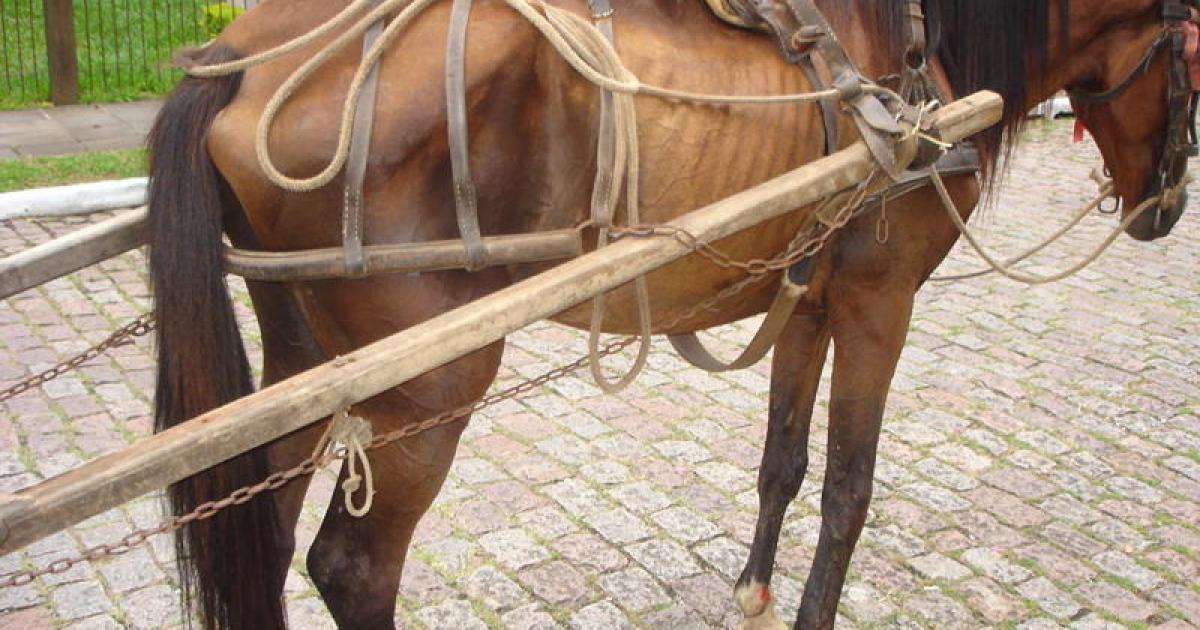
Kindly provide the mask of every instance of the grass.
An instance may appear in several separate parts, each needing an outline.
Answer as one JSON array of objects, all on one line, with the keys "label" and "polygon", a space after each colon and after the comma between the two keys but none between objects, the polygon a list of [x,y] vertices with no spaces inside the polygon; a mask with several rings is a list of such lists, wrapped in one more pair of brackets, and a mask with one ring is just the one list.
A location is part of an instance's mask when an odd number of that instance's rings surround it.
[{"label": "grass", "polygon": [[[206,41],[221,24],[211,18],[210,0],[73,0],[81,102],[126,101],[162,94],[177,82],[182,74],[168,66],[175,50]],[[45,104],[49,91],[43,6],[43,0],[0,0],[0,109],[12,109]],[[245,0],[236,0],[234,4],[241,6]]]},{"label": "grass", "polygon": [[64,156],[0,160],[0,192],[50,186],[142,176],[146,174],[145,153],[143,149],[126,149]]}]

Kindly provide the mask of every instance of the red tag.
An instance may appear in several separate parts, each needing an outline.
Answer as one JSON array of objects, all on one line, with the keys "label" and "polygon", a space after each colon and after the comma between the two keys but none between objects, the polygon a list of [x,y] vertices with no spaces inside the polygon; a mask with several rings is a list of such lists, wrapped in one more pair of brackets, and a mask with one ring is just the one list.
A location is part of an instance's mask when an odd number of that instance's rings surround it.
[{"label": "red tag", "polygon": [[1077,118],[1075,120],[1073,140],[1076,143],[1082,142],[1084,138],[1087,128],[1081,119]]}]

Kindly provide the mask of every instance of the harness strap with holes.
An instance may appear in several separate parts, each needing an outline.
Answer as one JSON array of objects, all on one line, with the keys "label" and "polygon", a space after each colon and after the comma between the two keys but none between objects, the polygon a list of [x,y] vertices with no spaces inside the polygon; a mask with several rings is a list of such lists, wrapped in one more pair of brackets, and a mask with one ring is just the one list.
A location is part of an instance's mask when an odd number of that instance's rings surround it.
[{"label": "harness strap with holes", "polygon": [[[362,277],[369,274],[363,252],[364,187],[379,81],[379,62],[373,65],[363,86],[358,109],[356,110],[346,168],[342,216],[344,268],[348,277]],[[383,32],[386,21],[379,18],[364,34],[362,47],[364,58]],[[376,1],[369,5],[374,8]]]},{"label": "harness strap with holes", "polygon": [[473,0],[454,0],[451,11],[451,17],[446,56],[446,82],[448,138],[451,161],[457,224],[466,251],[468,271],[476,271],[487,266],[487,251],[483,244],[478,216],[478,197],[472,176],[469,161],[469,139],[466,100],[465,69],[465,53],[467,28]]}]

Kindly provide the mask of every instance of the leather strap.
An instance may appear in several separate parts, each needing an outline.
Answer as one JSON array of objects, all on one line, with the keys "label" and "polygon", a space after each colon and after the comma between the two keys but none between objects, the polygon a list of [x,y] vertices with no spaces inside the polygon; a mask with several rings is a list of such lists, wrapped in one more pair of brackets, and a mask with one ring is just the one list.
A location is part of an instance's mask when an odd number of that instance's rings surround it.
[{"label": "leather strap", "polygon": [[[369,274],[363,252],[363,233],[364,187],[379,81],[379,61],[370,70],[364,83],[355,114],[345,174],[342,226],[343,230],[344,267],[347,276],[353,278],[362,277]],[[363,55],[369,50],[384,30],[384,20],[378,20],[363,35]],[[372,8],[378,4],[377,0],[372,3]]]},{"label": "leather strap", "polygon": [[[729,362],[721,361],[706,349],[695,333],[672,335],[667,338],[680,356],[693,365],[710,372],[722,372],[747,368],[759,362],[777,341],[795,309],[807,292],[807,284],[813,272],[813,262],[811,258],[796,263],[782,276],[780,288],[762,324],[749,344],[737,358]],[[885,200],[902,196],[929,184],[929,171],[906,171],[891,187],[867,197],[855,212],[856,216],[872,211]],[[937,170],[945,176],[978,173],[981,167],[977,148],[965,142],[946,152],[937,162]],[[815,212],[814,217],[800,228],[804,231],[820,219]]]},{"label": "leather strap", "polygon": [[[840,134],[838,120],[837,104],[833,101],[822,99],[818,103],[824,130],[824,155],[830,156],[840,148]],[[814,91],[823,91],[827,86],[820,76],[810,55],[803,55],[796,63],[802,69]]]},{"label": "leather strap", "polygon": [[448,134],[457,222],[466,252],[467,271],[476,271],[487,266],[487,251],[483,244],[478,217],[478,198],[470,170],[465,75],[465,58],[466,34],[473,0],[453,0],[446,56],[446,83]]},{"label": "leather strap", "polygon": [[864,92],[865,80],[852,62],[825,17],[811,0],[786,0],[789,7],[803,25],[798,34],[807,42],[812,42],[816,51],[820,53],[830,71],[834,88],[838,90],[841,101],[847,105],[864,141],[875,159],[893,178],[901,174],[896,158],[893,139],[904,132],[892,114],[876,96]]},{"label": "leather strap", "polygon": [[708,351],[695,333],[688,333],[668,336],[669,342],[679,355],[694,366],[709,372],[717,373],[747,368],[759,362],[775,344],[789,321],[797,305],[807,292],[807,285],[797,284],[791,280],[788,272],[781,274],[780,287],[764,321],[749,344],[737,358],[730,362],[721,361]]},{"label": "leather strap", "polygon": [[[591,202],[591,220],[596,228],[607,228],[612,226],[613,212],[619,193],[619,182],[615,182],[616,154],[615,103],[613,93],[601,88],[600,116],[598,128],[597,169]],[[610,0],[589,0],[589,10],[595,25],[612,45],[615,39],[612,21],[613,10]]]},{"label": "leather strap", "polygon": [[907,0],[906,9],[906,16],[909,22],[906,36],[907,44],[905,54],[905,63],[911,70],[922,71],[926,64],[928,48],[926,28],[926,17],[923,5],[923,0]]}]

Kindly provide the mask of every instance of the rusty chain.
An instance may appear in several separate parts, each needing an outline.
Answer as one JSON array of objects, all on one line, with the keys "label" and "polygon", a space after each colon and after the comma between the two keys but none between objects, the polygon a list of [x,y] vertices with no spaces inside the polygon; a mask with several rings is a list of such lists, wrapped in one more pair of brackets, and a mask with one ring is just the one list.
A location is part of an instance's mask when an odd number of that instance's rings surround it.
[{"label": "rusty chain", "polygon": [[[15,572],[0,577],[0,588],[23,586],[45,575],[65,573],[79,563],[124,554],[154,537],[175,532],[193,522],[205,520],[212,517],[225,508],[245,503],[262,493],[275,490],[300,477],[312,474],[320,468],[347,456],[343,448],[327,454],[310,456],[292,468],[272,474],[259,483],[239,488],[222,499],[201,504],[187,514],[166,519],[157,526],[136,530],[114,543],[96,545],[75,556],[59,559],[40,569]],[[391,432],[375,436],[366,448],[373,450],[460,420],[491,405],[514,398],[581,369],[587,365],[586,357],[565,366],[560,367],[491,395],[473,403]],[[636,342],[636,338],[624,338],[609,343],[601,349],[601,356],[612,355]]]},{"label": "rusty chain", "polygon": [[810,230],[796,236],[782,255],[769,259],[736,260],[687,230],[672,225],[640,225],[612,228],[611,237],[614,241],[624,238],[637,237],[643,238],[661,236],[672,237],[693,252],[707,259],[716,266],[723,269],[737,269],[755,277],[784,270],[819,253],[833,233],[844,227],[857,216],[876,176],[873,172],[854,190],[845,194],[845,200],[833,217],[828,220],[821,218],[826,207],[840,200],[840,196],[835,196],[817,211],[818,223]]},{"label": "rusty chain", "polygon": [[[669,236],[723,269],[736,268],[746,272],[746,276],[662,324],[669,328],[702,312],[713,310],[719,302],[731,298],[773,271],[779,271],[819,253],[834,234],[856,216],[872,180],[873,174],[853,192],[831,220],[822,222],[795,238],[786,250],[775,258],[736,261],[686,230],[664,225],[635,226],[614,230],[614,236],[647,238]],[[45,575],[64,573],[80,563],[124,554],[156,536],[173,533],[193,522],[209,519],[225,508],[246,503],[262,493],[275,490],[300,477],[313,474],[316,470],[348,456],[345,449],[341,448],[332,452],[310,456],[291,468],[273,473],[258,483],[237,489],[222,499],[201,504],[186,514],[169,518],[154,527],[138,529],[114,543],[96,545],[75,556],[59,559],[40,569],[19,571],[0,576],[0,589],[26,585]],[[374,450],[460,420],[495,404],[515,398],[580,370],[588,365],[589,357],[585,357],[485,397],[473,403],[372,438],[365,450]],[[50,380],[108,349],[126,343],[126,339],[147,334],[153,327],[153,317],[147,314],[118,331],[89,351],[61,365],[72,364],[71,368],[62,369],[46,380]],[[609,342],[598,351],[597,357],[611,356],[638,342],[638,337],[627,337]],[[24,391],[37,385],[30,384],[19,391]],[[43,374],[57,371],[57,367]]]},{"label": "rusty chain", "polygon": [[154,316],[150,313],[145,313],[132,322],[121,328],[93,347],[73,357],[37,374],[33,375],[14,385],[0,391],[0,403],[7,401],[31,389],[36,388],[76,369],[99,356],[111,348],[129,345],[135,338],[144,336],[154,329]]}]

